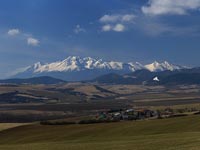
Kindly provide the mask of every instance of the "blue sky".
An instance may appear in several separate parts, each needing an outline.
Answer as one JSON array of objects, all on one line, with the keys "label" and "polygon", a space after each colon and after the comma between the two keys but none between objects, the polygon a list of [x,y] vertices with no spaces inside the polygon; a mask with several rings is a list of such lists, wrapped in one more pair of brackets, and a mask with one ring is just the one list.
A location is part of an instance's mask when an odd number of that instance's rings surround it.
[{"label": "blue sky", "polygon": [[0,0],[0,76],[4,77],[17,68],[25,67],[39,61],[44,62],[50,62],[65,59],[68,55],[89,56],[96,58],[102,58],[105,60],[134,61],[138,61],[142,63],[149,63],[155,60],[160,61],[166,60],[172,63],[193,66],[200,66],[199,58],[200,54],[200,0]]}]

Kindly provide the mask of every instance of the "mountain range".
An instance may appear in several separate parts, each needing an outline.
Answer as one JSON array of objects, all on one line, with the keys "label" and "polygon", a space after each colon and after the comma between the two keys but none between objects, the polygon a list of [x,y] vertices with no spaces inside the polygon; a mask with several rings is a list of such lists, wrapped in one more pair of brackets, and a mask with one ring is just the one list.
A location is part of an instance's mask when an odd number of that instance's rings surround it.
[{"label": "mountain range", "polygon": [[104,61],[101,59],[96,59],[89,57],[70,56],[65,59],[64,60],[45,64],[38,62],[30,66],[25,67],[25,68],[19,70],[23,70],[19,72],[9,78],[30,78],[43,76],[47,76],[60,79],[67,81],[76,81],[91,80],[100,76],[112,73],[120,74],[118,75],[126,74],[140,70],[146,70],[150,72],[172,71],[184,69],[188,68],[187,67],[178,65],[171,64],[166,61],[160,63],[156,61],[152,63],[144,65],[138,62],[131,62],[125,63],[127,62],[111,61]]}]

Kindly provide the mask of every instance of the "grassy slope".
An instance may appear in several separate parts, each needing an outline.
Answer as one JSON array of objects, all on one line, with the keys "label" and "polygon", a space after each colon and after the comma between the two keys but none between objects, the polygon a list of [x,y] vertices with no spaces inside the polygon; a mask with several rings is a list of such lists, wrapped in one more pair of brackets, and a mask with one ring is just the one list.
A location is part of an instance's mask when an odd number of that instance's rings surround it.
[{"label": "grassy slope", "polygon": [[189,117],[175,118],[171,119],[157,120],[148,121],[126,122],[105,124],[83,125],[55,126],[28,125],[6,130],[0,132],[0,149],[5,150],[9,150],[13,149],[18,150],[59,150],[80,150],[78,149],[87,150],[123,150],[121,149],[130,150],[200,150],[200,116],[191,116]]},{"label": "grassy slope", "polygon": [[19,127],[17,126],[28,125],[25,123],[0,123],[0,131],[5,130],[10,128]]}]

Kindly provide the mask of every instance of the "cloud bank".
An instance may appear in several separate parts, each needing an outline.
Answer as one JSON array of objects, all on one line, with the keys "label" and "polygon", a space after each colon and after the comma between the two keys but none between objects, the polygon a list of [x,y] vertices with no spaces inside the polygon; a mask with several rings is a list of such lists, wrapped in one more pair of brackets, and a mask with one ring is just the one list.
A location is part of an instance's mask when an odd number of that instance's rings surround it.
[{"label": "cloud bank", "polygon": [[199,10],[200,8],[200,0],[149,0],[148,4],[145,6],[144,6],[141,8],[143,13],[147,15],[153,15],[151,16],[162,15],[170,14],[173,15],[184,15],[188,13],[189,11],[194,10]]}]

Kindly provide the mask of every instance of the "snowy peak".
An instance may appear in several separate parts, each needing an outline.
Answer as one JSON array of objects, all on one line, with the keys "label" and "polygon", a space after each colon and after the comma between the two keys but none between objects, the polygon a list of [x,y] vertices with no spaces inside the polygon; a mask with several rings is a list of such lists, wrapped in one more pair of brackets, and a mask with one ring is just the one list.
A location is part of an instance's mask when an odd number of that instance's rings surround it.
[{"label": "snowy peak", "polygon": [[42,66],[43,65],[39,62],[38,62],[34,64],[33,67],[35,69],[36,69]]},{"label": "snowy peak", "polygon": [[185,68],[177,65],[175,65],[171,64],[166,61],[160,63],[156,61],[150,64],[145,65],[144,67],[148,70],[152,72],[164,71],[167,70],[172,71],[177,70]]},{"label": "snowy peak", "polygon": [[134,63],[132,62],[127,63],[130,65],[129,69],[133,72],[137,70],[145,69],[143,65],[142,64],[138,62]]}]

